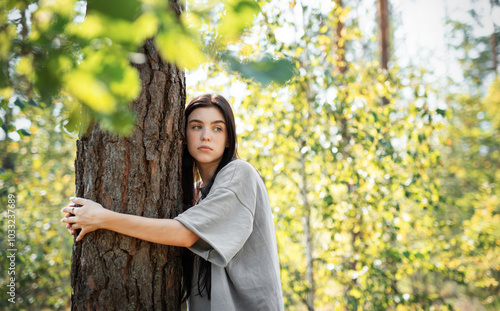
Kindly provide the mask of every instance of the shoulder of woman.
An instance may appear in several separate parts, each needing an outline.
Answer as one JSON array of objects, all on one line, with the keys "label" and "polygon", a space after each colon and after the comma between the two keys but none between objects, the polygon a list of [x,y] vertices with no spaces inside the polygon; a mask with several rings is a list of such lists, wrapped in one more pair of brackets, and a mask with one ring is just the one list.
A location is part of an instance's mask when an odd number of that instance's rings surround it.
[{"label": "shoulder of woman", "polygon": [[260,175],[254,167],[249,163],[243,160],[239,159],[235,159],[226,165],[218,174],[216,178],[215,182],[220,184],[222,186],[239,182],[243,182],[245,181],[249,182],[255,178],[261,178]]}]

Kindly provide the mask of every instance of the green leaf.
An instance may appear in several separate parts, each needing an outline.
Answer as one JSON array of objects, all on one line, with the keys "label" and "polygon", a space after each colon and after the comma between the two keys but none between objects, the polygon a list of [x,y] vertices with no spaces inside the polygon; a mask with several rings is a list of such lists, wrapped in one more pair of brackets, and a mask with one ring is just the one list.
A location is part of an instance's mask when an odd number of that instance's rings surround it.
[{"label": "green leaf", "polygon": [[25,107],[25,103],[18,98],[14,101],[15,102],[13,103],[22,109]]},{"label": "green leaf", "polygon": [[141,9],[141,1],[135,0],[123,0],[118,3],[116,1],[108,0],[87,0],[87,13],[96,12],[115,18],[127,20],[128,21],[132,21],[140,15]]},{"label": "green leaf", "polygon": [[227,43],[233,42],[238,39],[244,30],[252,25],[253,20],[260,10],[259,4],[255,1],[243,0],[225,0],[225,10],[218,25],[217,33],[224,42]]},{"label": "green leaf", "polygon": [[[7,67],[7,66],[5,62],[0,61],[0,88],[5,88],[9,86],[8,81],[8,77],[5,71],[5,70],[2,69]],[[2,45],[6,43],[2,42]]]},{"label": "green leaf", "polygon": [[48,57],[40,58],[39,60],[35,60],[34,64],[35,66],[35,73],[34,86],[38,91],[42,99],[47,102],[50,102],[50,99],[57,95],[57,94],[60,89],[62,75],[60,72],[60,67],[59,58],[57,53],[50,53]]},{"label": "green leaf", "polygon": [[1,99],[0,104],[0,108],[6,110],[7,110],[8,106],[8,101],[5,99]]},{"label": "green leaf", "polygon": [[21,130],[17,130],[17,132],[21,137],[22,139],[25,136],[31,136],[31,133],[24,129],[19,129]]},{"label": "green leaf", "polygon": [[89,108],[85,105],[79,104],[71,113],[67,120],[63,120],[63,129],[69,133],[78,133],[80,137],[84,136],[94,119],[91,113]]},{"label": "green leaf", "polygon": [[223,54],[222,59],[227,62],[231,70],[239,73],[244,78],[253,80],[260,83],[264,86],[268,86],[273,82],[279,85],[283,85],[295,75],[294,64],[290,59],[284,59],[274,60],[269,54],[265,54],[256,61],[242,62],[239,61],[234,57],[228,54]]},{"label": "green leaf", "polygon": [[35,107],[39,107],[39,105],[33,98],[29,98],[31,99],[28,101],[28,104]]},{"label": "green leaf", "polygon": [[172,21],[173,17],[168,15],[164,15],[164,20],[170,20],[170,23],[167,28],[158,33],[155,38],[155,43],[159,50],[161,56],[165,59],[176,64],[179,67],[190,69],[195,69],[201,64],[207,61],[207,59],[201,47],[199,40],[184,27]]}]

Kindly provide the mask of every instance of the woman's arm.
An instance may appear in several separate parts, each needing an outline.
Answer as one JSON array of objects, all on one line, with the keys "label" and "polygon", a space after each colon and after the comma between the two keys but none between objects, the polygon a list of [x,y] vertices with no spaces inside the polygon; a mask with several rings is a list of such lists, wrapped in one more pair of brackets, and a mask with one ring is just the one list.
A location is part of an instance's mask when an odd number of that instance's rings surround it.
[{"label": "woman's arm", "polygon": [[[151,242],[173,246],[188,247],[192,246],[199,238],[196,234],[191,231],[178,221],[171,219],[164,219],[150,218],[114,212],[103,208],[102,205],[90,200],[79,198],[69,198],[72,202],[69,206],[62,209],[62,212],[67,213],[61,221],[70,224],[71,229],[82,229],[76,240],[79,241],[88,233],[100,229],[106,229]],[[75,207],[76,203],[82,205],[81,207]]]}]

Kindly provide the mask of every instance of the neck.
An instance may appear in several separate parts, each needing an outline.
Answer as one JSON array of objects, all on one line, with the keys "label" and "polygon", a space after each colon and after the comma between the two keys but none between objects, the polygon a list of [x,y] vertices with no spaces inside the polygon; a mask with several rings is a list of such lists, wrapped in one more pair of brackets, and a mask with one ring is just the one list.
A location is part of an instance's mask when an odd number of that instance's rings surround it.
[{"label": "neck", "polygon": [[214,175],[216,170],[219,163],[220,162],[216,162],[216,163],[205,164],[199,165],[201,164],[197,163],[198,170],[201,178],[202,180],[202,185],[206,185]]}]

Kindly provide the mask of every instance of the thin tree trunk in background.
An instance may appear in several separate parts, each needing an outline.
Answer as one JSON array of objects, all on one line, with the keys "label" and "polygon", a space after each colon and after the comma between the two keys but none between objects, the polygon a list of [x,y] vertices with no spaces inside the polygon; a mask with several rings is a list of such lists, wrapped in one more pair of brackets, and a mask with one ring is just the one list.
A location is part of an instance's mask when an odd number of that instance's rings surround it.
[{"label": "thin tree trunk in background", "polygon": [[[309,291],[306,297],[306,304],[309,311],[314,311],[315,290],[316,291],[315,287],[313,259],[313,240],[311,226],[311,207],[307,197],[308,193],[307,186],[307,179],[305,157],[305,155],[302,151],[300,154],[300,170],[302,179],[300,186],[301,194],[303,202],[303,214],[302,219],[304,230],[306,250],[306,277],[309,287]],[[301,149],[307,145],[303,141]]]},{"label": "thin tree trunk in background", "polygon": [[388,36],[389,28],[389,19],[388,0],[377,0],[378,11],[379,35],[379,47],[381,66],[382,69],[388,69],[389,51],[389,40]]},{"label": "thin tree trunk in background", "polygon": [[333,41],[334,41],[334,47],[333,49],[335,52],[336,67],[339,73],[345,73],[347,69],[347,62],[345,56],[345,48],[346,42],[344,37],[343,39],[343,34],[344,24],[341,16],[343,8],[343,4],[342,0],[336,0],[336,12],[340,12],[336,26],[336,36]]},{"label": "thin tree trunk in background", "polygon": [[[389,51],[389,17],[388,0],[377,0],[378,13],[379,33],[379,47],[381,67],[382,69],[386,70],[388,69]],[[387,98],[383,96],[382,101],[382,105],[387,105],[389,102]]]},{"label": "thin tree trunk in background", "polygon": [[[15,154],[11,152],[7,152],[7,147],[12,139],[5,132],[5,137],[0,147],[0,157],[2,173],[6,171],[10,170],[14,171],[15,167]],[[8,107],[7,108],[3,117],[3,124],[8,126],[12,123],[13,109]],[[5,192],[6,197],[8,192]]]},{"label": "thin tree trunk in background", "polygon": [[498,73],[498,67],[497,50],[496,45],[497,47],[496,36],[496,28],[494,25],[494,30],[490,37],[490,42],[492,54],[493,65],[493,69],[496,76]]},{"label": "thin tree trunk in background", "polygon": [[[77,141],[76,178],[76,195],[97,201],[107,208],[117,212],[156,218],[172,218],[181,212],[181,167],[183,131],[183,115],[185,100],[185,81],[184,72],[161,60],[152,40],[148,40],[141,52],[146,55],[146,63],[137,66],[142,82],[142,92],[132,106],[137,118],[136,129],[129,138],[120,138],[101,130],[98,125],[93,125],[86,136]],[[98,230],[88,234],[82,241],[74,243],[71,272],[72,296],[72,310],[180,310],[181,271],[180,248],[150,243],[106,230]]]},{"label": "thin tree trunk in background", "polygon": [[[342,66],[337,66],[339,73],[345,73],[347,69],[347,60],[345,59],[346,47],[346,43],[343,33],[344,24],[340,17],[344,8],[342,0],[336,0],[335,2],[338,7],[336,11],[338,15],[338,21],[336,24],[336,37],[334,40],[334,48],[337,58]],[[355,254],[359,253],[357,242],[361,237],[361,232],[352,228],[350,231],[351,238],[352,258],[349,258],[350,262],[348,265],[351,270],[355,271],[358,263]],[[351,139],[351,137],[348,131],[348,121],[345,116],[342,116],[340,120],[342,141],[346,144],[343,149],[343,158],[346,159],[350,157],[350,151],[348,146]],[[358,308],[359,302],[357,298],[353,297],[350,293],[353,288],[359,286],[357,278],[353,278],[350,284],[346,287],[344,296],[347,298],[347,304],[344,305],[346,309],[355,310]],[[345,90],[339,94],[339,101],[342,102],[348,97],[347,85],[345,83],[338,86]],[[355,194],[356,188],[355,184],[347,183],[347,192],[349,197]]]},{"label": "thin tree trunk in background", "polygon": [[[493,31],[490,37],[490,43],[492,56],[493,64],[493,69],[496,77],[498,74],[498,67],[497,42],[496,38],[497,32],[497,27],[495,23],[494,22],[492,23]],[[500,5],[500,2],[497,0],[490,0],[491,11],[490,12],[494,11],[493,10],[496,6]]]},{"label": "thin tree trunk in background", "polygon": [[[299,153],[299,160],[301,180],[299,184],[299,188],[303,202],[302,211],[302,221],[304,233],[305,252],[306,264],[306,278],[308,289],[305,298],[305,303],[308,311],[315,311],[315,301],[316,289],[314,275],[314,259],[313,252],[314,248],[313,241],[313,230],[311,222],[311,211],[312,207],[308,199],[308,188],[306,168],[306,155],[303,148],[308,147],[306,142],[303,138],[299,138],[297,141],[301,147]],[[313,113],[311,105],[314,101],[315,96],[312,94],[309,82],[310,81],[304,80],[302,84],[303,89],[298,92],[303,92],[303,94],[307,110],[307,114],[303,124],[303,137],[308,137],[309,135],[310,124]],[[304,53],[302,53],[300,61],[301,67],[309,71],[310,63],[308,56],[307,50],[306,48]],[[303,20],[305,26],[309,22],[303,14]],[[306,46],[310,42],[310,38],[306,38]],[[305,12],[304,7],[301,11]]]},{"label": "thin tree trunk in background", "polygon": [[[348,258],[348,265],[351,270],[355,271],[358,263],[357,256],[360,252],[357,242],[357,240],[361,239],[361,231],[362,226],[359,224],[359,230],[355,231],[354,225],[350,230],[351,240],[351,258]],[[348,121],[345,116],[342,116],[341,121],[341,132],[342,140],[345,144],[342,149],[343,159],[346,159],[350,157],[350,149],[349,145],[352,138],[348,130]],[[352,289],[359,286],[357,277],[353,277],[350,285],[346,287],[344,295],[347,299],[347,305],[344,305],[347,310],[357,310],[359,303],[359,299],[355,297],[351,294]],[[351,183],[347,183],[347,191],[348,197],[354,196],[357,189],[355,184]],[[342,93],[343,98],[347,98],[348,92],[346,91],[343,95]],[[361,215],[359,222],[362,223],[362,217]]]}]

